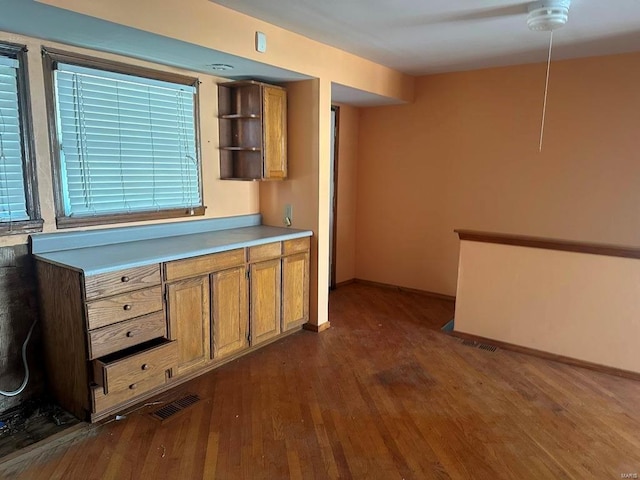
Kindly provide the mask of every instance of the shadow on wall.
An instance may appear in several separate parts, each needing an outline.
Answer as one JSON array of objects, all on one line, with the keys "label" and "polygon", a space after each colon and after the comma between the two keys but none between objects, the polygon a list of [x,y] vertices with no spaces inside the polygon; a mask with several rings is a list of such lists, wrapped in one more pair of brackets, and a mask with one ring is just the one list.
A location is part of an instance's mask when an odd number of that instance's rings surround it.
[{"label": "shadow on wall", "polygon": [[[21,355],[21,349],[33,321],[38,314],[37,299],[37,286],[33,261],[26,244],[0,248],[0,390],[13,391],[19,387],[24,377],[24,368]],[[45,389],[45,381],[40,330],[37,323],[29,343],[27,356],[30,373],[29,383],[21,394],[13,397],[0,396],[0,413],[19,404],[25,400],[44,393]]]}]

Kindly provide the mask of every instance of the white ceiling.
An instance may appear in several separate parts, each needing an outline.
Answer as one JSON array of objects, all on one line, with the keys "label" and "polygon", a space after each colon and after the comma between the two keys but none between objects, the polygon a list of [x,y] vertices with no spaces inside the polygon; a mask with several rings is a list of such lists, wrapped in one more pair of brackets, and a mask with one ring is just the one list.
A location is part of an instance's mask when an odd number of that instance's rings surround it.
[{"label": "white ceiling", "polygon": [[[408,73],[422,74],[547,60],[548,34],[529,31],[526,26],[526,1],[508,0],[214,0],[220,4]],[[253,78],[275,83],[310,78],[302,74],[195,45],[52,7],[32,0],[0,0],[0,30],[128,56],[234,79]],[[640,0],[573,0],[568,24],[554,34],[554,59],[596,55],[640,50]],[[390,104],[398,101],[333,83],[332,101],[362,106]],[[213,72],[209,66],[214,63],[232,64],[236,68],[229,72]]]},{"label": "white ceiling", "polygon": [[[549,33],[528,31],[526,23],[528,1],[508,0],[213,0],[214,2],[396,69],[414,75],[544,61],[548,52]],[[554,33],[553,59],[571,58],[635,51],[640,50],[640,0],[572,0],[568,24]]]}]

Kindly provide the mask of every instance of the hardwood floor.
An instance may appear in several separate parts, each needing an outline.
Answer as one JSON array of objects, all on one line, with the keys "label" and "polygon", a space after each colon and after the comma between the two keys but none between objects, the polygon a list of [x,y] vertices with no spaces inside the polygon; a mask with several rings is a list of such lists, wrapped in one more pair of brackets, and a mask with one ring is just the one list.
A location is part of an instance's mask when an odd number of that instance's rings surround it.
[{"label": "hardwood floor", "polygon": [[492,352],[466,346],[437,329],[453,317],[453,305],[447,301],[368,285],[352,284],[330,293],[330,329],[320,334],[302,331],[180,387],[181,392],[195,392],[203,399],[178,417],[161,423],[149,415],[158,405],[144,407],[128,414],[126,419],[96,427],[93,435],[72,445],[61,446],[24,465],[3,472],[4,478],[45,479],[322,479],[560,479],[619,478],[626,473],[640,473],[640,383],[503,350]]}]

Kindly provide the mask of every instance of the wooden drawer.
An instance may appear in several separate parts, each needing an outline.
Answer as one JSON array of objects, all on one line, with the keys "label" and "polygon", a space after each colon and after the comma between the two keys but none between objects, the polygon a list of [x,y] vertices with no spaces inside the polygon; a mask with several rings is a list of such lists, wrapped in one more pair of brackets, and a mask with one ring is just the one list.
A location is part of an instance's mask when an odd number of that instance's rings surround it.
[{"label": "wooden drawer", "polygon": [[104,297],[134,290],[153,286],[161,284],[159,263],[147,266],[127,269],[95,275],[85,277],[85,294],[87,300]]},{"label": "wooden drawer", "polygon": [[167,336],[167,329],[165,316],[163,311],[158,311],[153,313],[98,329],[89,332],[89,359],[93,359],[146,342],[153,339]]},{"label": "wooden drawer", "polygon": [[165,280],[169,281],[186,278],[199,276],[234,267],[243,265],[245,261],[244,249],[237,249],[230,251],[195,257],[189,259],[173,261],[165,263]]},{"label": "wooden drawer", "polygon": [[102,327],[143,315],[157,311],[161,311],[163,307],[162,289],[160,285],[155,287],[135,291],[103,299],[87,302],[87,309],[88,329],[93,329]]},{"label": "wooden drawer", "polygon": [[310,250],[310,237],[305,237],[303,238],[288,240],[283,242],[283,255],[287,255]]},{"label": "wooden drawer", "polygon": [[281,254],[281,242],[276,242],[257,246],[249,247],[248,252],[248,260],[251,264],[258,261],[267,260],[279,257]]},{"label": "wooden drawer", "polygon": [[99,413],[114,407],[127,401],[132,399],[137,396],[152,390],[163,385],[167,382],[167,377],[166,372],[157,372],[154,374],[138,382],[136,389],[126,389],[105,394],[103,388],[99,386],[93,387],[91,390],[93,404],[92,413]]},{"label": "wooden drawer", "polygon": [[135,394],[144,392],[145,381],[175,367],[178,360],[177,342],[163,339],[152,343],[151,347],[141,350],[131,349],[93,361],[95,383],[103,387],[105,394],[109,394],[129,390],[135,390]]}]

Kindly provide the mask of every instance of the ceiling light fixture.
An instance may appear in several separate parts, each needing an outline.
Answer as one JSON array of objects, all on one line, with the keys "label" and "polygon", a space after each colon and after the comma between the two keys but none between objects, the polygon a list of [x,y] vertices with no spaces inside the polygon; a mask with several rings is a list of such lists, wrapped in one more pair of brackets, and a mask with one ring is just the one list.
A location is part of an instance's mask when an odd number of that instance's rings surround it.
[{"label": "ceiling light fixture", "polygon": [[531,3],[528,8],[529,12],[527,19],[527,24],[529,29],[535,31],[552,31],[563,26],[567,23],[570,4],[570,0],[544,0]]}]

